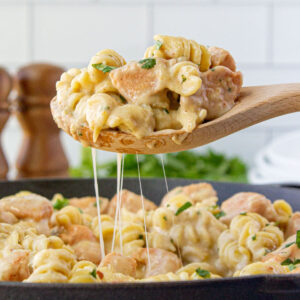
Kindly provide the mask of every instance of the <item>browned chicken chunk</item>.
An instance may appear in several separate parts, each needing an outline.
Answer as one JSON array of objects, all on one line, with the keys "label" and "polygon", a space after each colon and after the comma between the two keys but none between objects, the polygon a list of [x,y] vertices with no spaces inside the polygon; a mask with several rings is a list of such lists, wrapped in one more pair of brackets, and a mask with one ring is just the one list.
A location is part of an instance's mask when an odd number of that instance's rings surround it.
[{"label": "browned chicken chunk", "polygon": [[222,66],[224,66],[228,68],[234,72],[236,71],[236,66],[235,61],[231,54],[226,50],[218,47],[209,47],[208,50],[210,52],[211,56],[211,67]]},{"label": "browned chicken chunk", "polygon": [[297,231],[300,230],[300,212],[295,212],[290,219],[287,226],[285,233],[285,237],[287,238],[291,236],[292,235],[296,234]]},{"label": "browned chicken chunk", "polygon": [[135,259],[116,253],[112,252],[114,253],[110,253],[104,257],[104,258],[101,262],[100,267],[103,267],[110,266],[113,272],[120,273],[133,277],[137,276],[136,275],[136,270],[137,264],[135,260]]},{"label": "browned chicken chunk", "polygon": [[242,74],[239,72],[232,72],[229,68],[222,66],[217,66],[201,74],[202,84],[201,88],[193,95],[188,97],[181,97],[180,104],[182,108],[188,110],[188,108],[195,107],[195,110],[198,106],[207,110],[207,114],[206,119],[209,120],[215,119],[221,116],[230,110],[234,106],[241,89],[242,83]]},{"label": "browned chicken chunk", "polygon": [[148,265],[147,248],[140,248],[131,256],[136,260],[138,264],[138,268],[140,268],[144,271],[143,277],[145,278],[161,274],[165,274],[169,272],[176,272],[182,265],[180,260],[177,255],[168,251],[162,249],[156,248],[149,248],[150,266]]},{"label": "browned chicken chunk", "polygon": [[[141,208],[142,210],[142,201],[141,196],[134,193],[125,189],[123,189],[121,193],[121,207],[126,209],[131,212],[138,212]],[[116,209],[117,205],[117,193],[112,199],[109,206],[108,210],[108,214],[112,216],[116,215],[115,214]],[[144,206],[146,211],[153,210],[157,208],[157,206],[151,201],[144,197]]]},{"label": "browned chicken chunk", "polygon": [[258,213],[270,221],[276,221],[277,216],[274,208],[270,200],[263,195],[258,193],[248,192],[242,192],[234,195],[222,203],[221,208],[225,213],[226,215],[220,219],[223,222],[229,224],[232,219],[237,215],[241,213],[248,212]]},{"label": "browned chicken chunk", "polygon": [[26,250],[15,250],[8,255],[0,259],[0,280],[3,281],[22,281],[29,277],[30,273],[29,266],[29,257],[30,251]]}]

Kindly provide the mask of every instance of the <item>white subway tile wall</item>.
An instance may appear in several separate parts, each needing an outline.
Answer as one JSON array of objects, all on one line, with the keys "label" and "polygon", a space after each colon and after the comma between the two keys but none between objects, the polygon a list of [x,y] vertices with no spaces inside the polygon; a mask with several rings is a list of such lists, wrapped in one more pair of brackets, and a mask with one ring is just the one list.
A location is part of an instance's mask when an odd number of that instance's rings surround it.
[{"label": "white subway tile wall", "polygon": [[[216,45],[229,49],[237,60],[239,69],[244,73],[244,85],[257,85],[277,83],[300,82],[300,4],[299,0],[131,0],[0,0],[0,64],[13,72],[20,66],[33,61],[45,61],[64,66],[68,68],[72,66],[79,67],[85,66],[92,55],[103,48],[112,48],[124,55],[127,60],[142,57],[145,48],[152,43],[152,34],[159,33],[186,36],[208,45]],[[211,148],[233,155],[239,155],[251,164],[257,151],[279,133],[283,133],[300,128],[300,114],[298,113],[267,121],[201,148],[201,151]],[[12,117],[5,129],[2,142],[11,166],[13,166],[21,143],[22,133],[16,120]],[[79,159],[80,145],[62,132],[62,140],[72,165],[77,164]],[[114,154],[104,153],[100,156],[102,161],[112,158]]]}]

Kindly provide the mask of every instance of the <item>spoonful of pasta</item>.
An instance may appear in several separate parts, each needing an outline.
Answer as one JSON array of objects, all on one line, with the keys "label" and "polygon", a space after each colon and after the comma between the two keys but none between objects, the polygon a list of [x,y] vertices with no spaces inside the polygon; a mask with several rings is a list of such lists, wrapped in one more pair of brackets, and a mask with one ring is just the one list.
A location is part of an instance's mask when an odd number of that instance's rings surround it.
[{"label": "spoonful of pasta", "polygon": [[87,68],[79,69],[71,69],[63,74],[57,85],[57,95],[51,103],[52,114],[58,126],[84,145],[103,150],[121,153],[136,153],[151,154],[181,151],[201,146],[268,119],[300,110],[300,84],[289,84],[249,87],[242,88],[242,74],[236,70],[235,62],[229,51],[216,47],[206,47],[195,42],[184,38],[156,35],[154,39],[156,44],[146,50],[144,59],[127,63],[117,52],[108,49],[98,52],[91,60]]}]

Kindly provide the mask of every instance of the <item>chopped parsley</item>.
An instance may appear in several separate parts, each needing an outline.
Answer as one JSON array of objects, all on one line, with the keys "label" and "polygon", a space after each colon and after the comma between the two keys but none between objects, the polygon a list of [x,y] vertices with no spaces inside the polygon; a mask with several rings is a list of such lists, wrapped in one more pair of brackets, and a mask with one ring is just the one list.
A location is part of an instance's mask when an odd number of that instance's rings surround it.
[{"label": "chopped parsley", "polygon": [[63,208],[64,207],[69,205],[69,200],[65,198],[61,198],[57,199],[53,204],[53,208],[56,210],[59,210]]},{"label": "chopped parsley", "polygon": [[218,207],[217,203],[216,205],[211,206],[212,209],[217,209]]},{"label": "chopped parsley", "polygon": [[289,270],[291,271],[295,269],[297,267],[293,264],[289,264],[291,265],[288,265]]},{"label": "chopped parsley", "polygon": [[166,207],[170,207],[170,204],[167,204]]},{"label": "chopped parsley", "polygon": [[300,230],[298,230],[296,234],[296,243],[298,248],[300,248]]},{"label": "chopped parsley", "polygon": [[162,46],[164,44],[162,42],[158,40],[157,42],[156,40],[155,46],[158,51]]},{"label": "chopped parsley", "polygon": [[166,222],[167,221],[167,217],[165,216],[163,216],[163,218]]},{"label": "chopped parsley", "polygon": [[82,132],[80,131],[77,132],[78,136],[83,136]]},{"label": "chopped parsley", "polygon": [[211,71],[214,72],[215,70],[215,68],[212,68]]},{"label": "chopped parsley", "polygon": [[99,64],[92,64],[93,67],[98,70],[103,71],[101,72],[106,73],[112,71],[114,69],[116,69],[116,67],[110,66],[107,65],[102,63],[97,63]]},{"label": "chopped parsley", "polygon": [[138,239],[139,239],[143,240],[143,236],[144,235],[140,234],[138,235]]},{"label": "chopped parsley", "polygon": [[192,203],[188,201],[179,208],[178,209],[175,214],[175,216],[177,216],[185,210],[192,206]]},{"label": "chopped parsley", "polygon": [[252,240],[255,241],[256,239],[256,234],[252,236]]},{"label": "chopped parsley", "polygon": [[182,74],[182,83],[186,81],[188,79],[185,77],[186,76]]},{"label": "chopped parsley", "polygon": [[203,278],[210,278],[211,276],[210,272],[204,269],[198,268],[194,271],[198,274],[197,275]]},{"label": "chopped parsley", "polygon": [[242,212],[241,214],[240,212],[240,215],[245,216],[248,214],[246,212]]},{"label": "chopped parsley", "polygon": [[78,207],[79,212],[82,214],[83,214],[83,213],[82,209]]},{"label": "chopped parsley", "polygon": [[266,248],[265,251],[264,255],[265,257],[268,253],[273,252],[271,250]]},{"label": "chopped parsley", "polygon": [[169,113],[168,109],[164,108],[163,110],[168,114],[169,114]]},{"label": "chopped parsley", "polygon": [[227,214],[223,211],[221,211],[217,213],[213,213],[214,216],[218,219],[219,219]]},{"label": "chopped parsley", "polygon": [[279,226],[279,222],[278,221],[274,222],[273,226],[274,225],[275,226]]},{"label": "chopped parsley", "polygon": [[294,242],[292,242],[287,244],[283,247],[286,248],[287,248],[296,243]]},{"label": "chopped parsley", "polygon": [[90,273],[90,274],[92,277],[97,278],[97,274],[96,269],[93,269]]},{"label": "chopped parsley", "polygon": [[127,103],[126,99],[121,95],[119,95],[120,99],[121,99],[122,103],[125,103],[123,104]]},{"label": "chopped parsley", "polygon": [[297,264],[299,264],[300,263],[300,259],[296,259],[293,261],[292,259],[288,258],[282,262],[281,261],[281,265],[286,266],[288,266],[288,269],[291,271],[295,269]]},{"label": "chopped parsley", "polygon": [[[93,206],[96,207],[97,207],[97,202],[94,202]],[[101,204],[101,200],[99,198],[99,204]]]},{"label": "chopped parsley", "polygon": [[154,58],[145,58],[147,59],[143,59],[138,62],[143,65],[140,67],[144,69],[149,69],[153,68],[156,64],[156,59]]}]

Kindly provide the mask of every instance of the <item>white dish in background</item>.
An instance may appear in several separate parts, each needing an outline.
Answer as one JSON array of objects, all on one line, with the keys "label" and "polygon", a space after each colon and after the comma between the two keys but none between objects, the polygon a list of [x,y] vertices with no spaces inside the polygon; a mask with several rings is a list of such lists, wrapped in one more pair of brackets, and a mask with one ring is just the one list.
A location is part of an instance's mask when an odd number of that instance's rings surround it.
[{"label": "white dish in background", "polygon": [[262,183],[260,184],[269,183],[300,183],[300,131],[295,131],[288,134],[283,135],[276,139],[269,145],[262,149],[256,156],[254,166],[249,174],[249,179],[251,183]]}]

